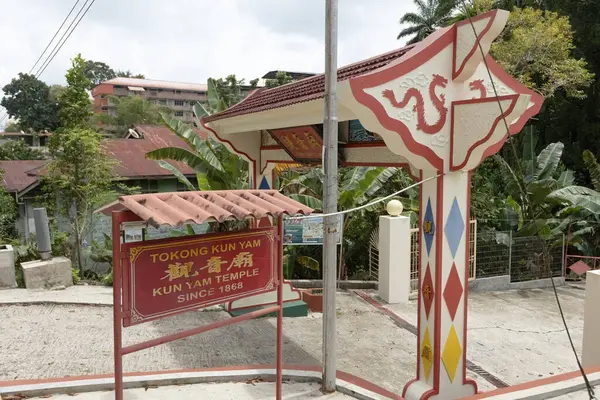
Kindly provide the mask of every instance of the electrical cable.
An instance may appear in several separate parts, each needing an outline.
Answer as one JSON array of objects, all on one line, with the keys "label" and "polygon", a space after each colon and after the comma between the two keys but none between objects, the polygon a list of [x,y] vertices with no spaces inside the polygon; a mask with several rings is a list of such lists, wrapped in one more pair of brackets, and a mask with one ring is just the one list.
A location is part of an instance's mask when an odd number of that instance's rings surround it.
[{"label": "electrical cable", "polygon": [[39,57],[31,68],[29,72],[30,75],[48,49],[58,34],[61,30],[65,23],[68,19],[77,5],[80,1],[81,0],[76,0],[75,4],[73,6],[67,15],[64,19],[52,38],[48,43],[47,45]]},{"label": "electrical cable", "polygon": [[[93,4],[94,4],[95,0],[91,0],[88,6],[80,17],[81,11],[85,8],[89,1],[90,0],[86,0],[86,1],[81,8],[77,14],[71,22],[71,23],[51,52],[53,53],[50,59],[42,65],[36,74],[36,77],[40,78],[39,77],[45,70],[53,60],[58,53],[82,20],[85,16]],[[73,28],[69,31],[76,19],[77,22]],[[64,40],[63,39],[66,33],[68,32],[68,34]],[[57,46],[59,46],[56,51]],[[78,16],[79,18],[77,21]]]},{"label": "electrical cable", "polygon": [[[31,68],[29,72],[30,75],[32,72],[38,64],[58,34],[62,29],[66,22],[69,18],[73,12],[74,10],[81,0],[76,0],[76,1],[65,18],[63,20],[61,24],[54,34],[50,41],[48,43],[45,48]],[[85,6],[85,4],[84,4],[67,29],[63,34],[60,39],[59,42],[64,38],[64,36],[69,29],[73,24],[74,21],[81,12],[81,11]],[[1,124],[5,121],[8,116],[8,112],[4,109],[3,114],[0,118],[0,124]],[[56,46],[55,46],[48,56],[41,65],[46,64],[50,55],[56,48]],[[36,73],[36,78],[39,77],[40,73],[38,68],[38,73]],[[86,0],[86,4],[87,2],[89,0]],[[87,9],[86,12],[87,14]],[[74,27],[73,30],[75,29]]]}]

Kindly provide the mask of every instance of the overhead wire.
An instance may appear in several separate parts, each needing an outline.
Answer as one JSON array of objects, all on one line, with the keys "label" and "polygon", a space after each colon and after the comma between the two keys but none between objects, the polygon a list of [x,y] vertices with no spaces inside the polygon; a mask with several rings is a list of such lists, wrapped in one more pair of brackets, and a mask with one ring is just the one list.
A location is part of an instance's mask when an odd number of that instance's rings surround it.
[{"label": "overhead wire", "polygon": [[76,0],[75,4],[73,6],[67,15],[63,20],[61,24],[54,34],[50,41],[48,43],[45,48],[29,71],[29,75],[32,72],[44,55],[58,34],[62,29],[62,28],[76,7],[80,0]]},{"label": "overhead wire", "polygon": [[[42,63],[35,74],[36,78],[39,78],[62,48],[73,32],[87,13],[96,0],[86,0],[60,38],[53,48]],[[47,45],[32,67],[29,72],[31,74],[55,39],[81,0],[76,0],[76,1]],[[0,118],[0,125],[4,122],[8,116],[8,111],[3,110],[4,114]]]},{"label": "overhead wire", "polygon": [[[77,14],[71,22],[69,26],[65,31],[51,52],[53,55],[49,56],[36,73],[36,77],[40,78],[39,77],[46,69],[61,49],[87,13],[92,5],[94,4],[95,0],[87,0],[82,6]],[[83,13],[80,18],[79,16],[88,3],[90,3]],[[77,19],[75,26],[71,29],[71,28]]]}]

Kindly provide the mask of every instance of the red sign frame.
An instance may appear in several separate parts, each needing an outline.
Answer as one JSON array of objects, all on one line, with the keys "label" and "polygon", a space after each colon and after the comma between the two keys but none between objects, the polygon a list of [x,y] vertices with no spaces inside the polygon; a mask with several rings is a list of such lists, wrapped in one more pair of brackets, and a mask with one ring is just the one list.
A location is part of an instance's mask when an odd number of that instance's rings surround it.
[{"label": "red sign frame", "polygon": [[181,237],[123,244],[122,249],[125,256],[123,260],[123,326],[127,327],[181,313],[227,302],[254,295],[271,291],[275,288],[277,276],[276,265],[276,228],[271,227],[244,231]]}]

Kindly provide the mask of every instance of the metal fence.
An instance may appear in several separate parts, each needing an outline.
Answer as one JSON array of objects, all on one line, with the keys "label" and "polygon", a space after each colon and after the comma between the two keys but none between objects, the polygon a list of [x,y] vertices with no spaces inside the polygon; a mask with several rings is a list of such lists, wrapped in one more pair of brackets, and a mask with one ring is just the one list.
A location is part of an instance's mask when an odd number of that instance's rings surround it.
[{"label": "metal fence", "polygon": [[[420,249],[419,240],[419,228],[413,228],[411,231],[411,272],[410,276],[411,282],[411,291],[417,291],[418,289],[419,254]],[[476,253],[477,243],[477,220],[470,220],[470,237],[469,276],[469,280],[475,279],[477,274],[477,257]]]},{"label": "metal fence", "polygon": [[[477,221],[473,219],[470,223],[470,233],[469,280],[502,276],[510,276],[510,282],[521,282],[559,276],[563,276],[565,256],[564,251],[564,241],[558,240],[547,241],[539,237],[516,237],[510,232],[477,232]],[[411,230],[411,291],[418,291],[419,247],[419,229],[415,228]],[[369,271],[372,279],[378,279],[379,255],[377,240],[372,238],[369,249]],[[600,260],[597,265],[593,264],[592,269],[600,265]]]}]

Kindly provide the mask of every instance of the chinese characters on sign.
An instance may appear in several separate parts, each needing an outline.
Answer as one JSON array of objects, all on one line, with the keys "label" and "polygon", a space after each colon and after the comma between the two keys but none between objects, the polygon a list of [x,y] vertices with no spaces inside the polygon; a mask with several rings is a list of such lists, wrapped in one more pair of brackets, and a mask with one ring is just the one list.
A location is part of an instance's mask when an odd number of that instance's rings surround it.
[{"label": "chinese characters on sign", "polygon": [[306,126],[302,127],[298,127],[285,129],[281,129],[270,131],[273,136],[286,150],[295,161],[314,162],[321,162],[323,145],[322,138],[315,128],[311,126]]},{"label": "chinese characters on sign", "polygon": [[273,227],[251,231],[195,237],[183,237],[158,241],[126,244],[125,249],[130,255],[130,294],[124,298],[124,309],[131,309],[132,317],[124,320],[125,326],[215,304],[219,304],[242,297],[272,290],[274,286],[275,266],[273,255],[275,248]]}]

